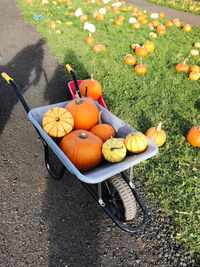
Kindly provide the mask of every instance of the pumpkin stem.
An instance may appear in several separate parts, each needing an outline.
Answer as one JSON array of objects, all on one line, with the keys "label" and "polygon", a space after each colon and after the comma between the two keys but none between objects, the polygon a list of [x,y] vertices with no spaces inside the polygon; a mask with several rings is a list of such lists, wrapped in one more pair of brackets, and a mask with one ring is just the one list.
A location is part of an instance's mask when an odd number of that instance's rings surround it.
[{"label": "pumpkin stem", "polygon": [[86,84],[85,87],[86,88],[84,97],[87,97],[88,88]]},{"label": "pumpkin stem", "polygon": [[60,118],[58,116],[56,119],[56,122],[59,122],[60,120]]},{"label": "pumpkin stem", "polygon": [[79,97],[78,92],[76,92],[75,97],[75,103],[77,104],[81,104],[83,101],[84,100]]},{"label": "pumpkin stem", "polygon": [[89,37],[91,37],[91,32],[89,32]]},{"label": "pumpkin stem", "polygon": [[87,137],[86,133],[82,133],[78,136],[82,139],[86,139]]},{"label": "pumpkin stem", "polygon": [[122,149],[124,147],[122,146],[120,147],[111,147],[110,150],[112,151],[116,149]]},{"label": "pumpkin stem", "polygon": [[92,72],[91,77],[91,81],[94,81],[93,74]]},{"label": "pumpkin stem", "polygon": [[157,125],[156,131],[160,131],[161,130],[162,122],[159,122],[158,127]]},{"label": "pumpkin stem", "polygon": [[101,123],[102,125],[101,114],[104,112],[101,110],[98,115],[98,119],[100,125]]},{"label": "pumpkin stem", "polygon": [[188,61],[189,57],[187,58],[183,61],[183,65],[184,64]]}]

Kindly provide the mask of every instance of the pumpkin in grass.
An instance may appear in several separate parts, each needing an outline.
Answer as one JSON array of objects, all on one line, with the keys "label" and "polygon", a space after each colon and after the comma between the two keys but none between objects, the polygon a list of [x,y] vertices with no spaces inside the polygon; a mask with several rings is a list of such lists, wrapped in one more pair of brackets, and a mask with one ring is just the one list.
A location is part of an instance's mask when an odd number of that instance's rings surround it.
[{"label": "pumpkin in grass", "polygon": [[74,119],[74,129],[77,130],[77,129],[90,130],[92,127],[98,123],[98,113],[99,113],[98,109],[96,105],[91,99],[85,98],[79,98],[78,94],[76,94],[76,98],[65,106],[65,107],[72,115]]},{"label": "pumpkin in grass", "polygon": [[182,31],[183,30],[187,32],[191,32],[192,28],[191,25],[187,24],[186,24],[182,27]]},{"label": "pumpkin in grass", "polygon": [[148,51],[146,47],[143,47],[139,46],[141,47],[136,47],[135,52],[135,54],[141,57],[144,57],[148,55]]},{"label": "pumpkin in grass", "polygon": [[91,45],[89,44],[94,44],[95,40],[91,35],[91,33],[88,34],[90,35],[86,37],[85,42],[86,44]]},{"label": "pumpkin in grass", "polygon": [[123,25],[123,21],[119,19],[117,19],[116,21],[115,19],[115,23],[114,21],[115,26],[122,26]]},{"label": "pumpkin in grass", "polygon": [[199,80],[200,76],[200,73],[196,71],[193,71],[189,73],[189,79],[193,81],[195,81]]},{"label": "pumpkin in grass", "polygon": [[107,50],[106,46],[100,44],[96,44],[93,48],[93,51],[96,53],[103,52],[101,51],[106,51]]},{"label": "pumpkin in grass", "polygon": [[70,133],[62,138],[60,145],[61,149],[64,153],[75,166],[78,170],[82,171],[86,171],[91,169],[95,167],[101,163],[102,157],[102,147],[103,143],[101,139],[90,132],[89,132],[85,130],[75,130]]},{"label": "pumpkin in grass", "polygon": [[158,147],[160,147],[165,143],[166,139],[166,134],[164,130],[162,129],[161,128],[162,123],[160,122],[157,127],[152,127],[147,130],[145,134],[146,136],[156,143]]},{"label": "pumpkin in grass", "polygon": [[191,128],[188,133],[186,139],[187,137],[187,141],[192,145],[198,147],[200,147],[200,126],[195,126]]},{"label": "pumpkin in grass", "polygon": [[129,65],[135,65],[136,63],[136,58],[130,54],[129,54],[125,56],[124,59],[125,63]]},{"label": "pumpkin in grass", "polygon": [[200,67],[198,65],[194,65],[190,67],[189,70],[189,71],[193,71],[200,72]]},{"label": "pumpkin in grass", "polygon": [[149,52],[154,52],[155,47],[154,43],[150,41],[146,41],[146,43],[145,41],[143,45],[148,51]]},{"label": "pumpkin in grass", "polygon": [[176,71],[181,72],[187,72],[189,69],[188,63],[187,65],[184,61],[183,63],[180,63],[176,65]]},{"label": "pumpkin in grass", "polygon": [[105,142],[104,143],[102,147],[102,153],[104,158],[108,161],[112,163],[120,162],[121,161],[125,158],[127,151],[127,150],[124,143],[120,140],[118,138],[114,138],[112,137]]},{"label": "pumpkin in grass", "polygon": [[74,120],[71,113],[64,108],[60,107],[54,107],[54,108],[47,110],[47,111],[44,115],[42,121],[42,126],[45,132],[52,137],[54,137],[58,138],[62,137],[68,133],[72,131],[74,124]]},{"label": "pumpkin in grass", "polygon": [[93,74],[91,74],[91,78],[89,79],[87,79],[81,82],[79,86],[80,90],[82,96],[85,96],[86,94],[86,86],[87,88],[87,97],[90,97],[96,101],[100,96],[102,92],[102,87],[100,83],[96,80],[93,78]]},{"label": "pumpkin in grass", "polygon": [[101,118],[102,111],[100,111],[99,114],[99,124],[96,125],[91,128],[90,132],[91,132],[102,139],[103,143],[104,142],[111,138],[111,136],[114,137],[115,135],[115,131],[112,126],[108,124],[102,123]]},{"label": "pumpkin in grass", "polygon": [[147,67],[145,65],[139,64],[141,65],[136,65],[134,69],[137,74],[146,74],[147,70]]},{"label": "pumpkin in grass", "polygon": [[128,151],[132,152],[137,154],[142,152],[146,149],[147,145],[147,138],[143,133],[139,132],[134,132],[134,131],[132,132],[126,136],[125,141],[125,145]]}]

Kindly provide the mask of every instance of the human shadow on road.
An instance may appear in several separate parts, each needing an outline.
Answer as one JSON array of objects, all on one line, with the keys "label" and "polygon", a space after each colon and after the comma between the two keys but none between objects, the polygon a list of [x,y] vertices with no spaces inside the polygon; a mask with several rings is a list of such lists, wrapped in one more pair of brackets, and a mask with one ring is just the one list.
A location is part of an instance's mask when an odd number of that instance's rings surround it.
[{"label": "human shadow on road", "polygon": [[[43,205],[43,211],[40,217],[48,224],[49,234],[49,255],[48,266],[51,267],[71,266],[76,267],[83,266],[98,266],[97,254],[98,245],[97,238],[99,231],[99,225],[98,221],[101,216],[101,210],[92,199],[76,177],[71,174],[66,170],[64,175],[61,180],[55,181],[49,175],[47,182]],[[61,102],[72,99],[66,84],[73,79],[64,67],[58,66],[52,78],[48,83],[44,91],[44,98],[51,104]],[[79,57],[76,56],[72,50],[67,50],[65,57],[65,64],[70,64],[74,70],[78,79],[89,76],[82,63]],[[54,170],[60,170],[61,164],[53,152],[50,155],[54,166]]]},{"label": "human shadow on road", "polygon": [[[42,74],[46,75],[42,67],[43,59],[44,55],[43,46],[46,43],[41,39],[35,43],[28,46],[23,49],[13,58],[5,65],[0,65],[0,73],[5,72],[16,81],[22,94],[26,92],[32,85],[35,86],[39,83]],[[6,124],[10,117],[11,112],[13,108],[19,100],[11,86],[6,83],[3,79],[0,79],[1,94],[0,95],[0,118],[1,116],[0,125],[0,133],[2,132]]]}]

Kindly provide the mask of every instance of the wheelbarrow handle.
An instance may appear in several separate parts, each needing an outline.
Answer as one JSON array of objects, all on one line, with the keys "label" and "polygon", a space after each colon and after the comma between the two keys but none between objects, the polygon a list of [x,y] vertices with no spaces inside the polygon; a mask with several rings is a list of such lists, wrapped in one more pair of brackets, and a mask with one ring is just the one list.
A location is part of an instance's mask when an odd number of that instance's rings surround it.
[{"label": "wheelbarrow handle", "polygon": [[3,73],[1,74],[3,78],[7,81],[8,84],[10,84],[10,80],[14,81],[13,80],[11,77],[9,77],[5,72],[1,72]]},{"label": "wheelbarrow handle", "polygon": [[79,87],[76,77],[74,71],[69,64],[66,64],[66,67],[70,75],[71,74],[72,75],[76,89],[77,92],[80,98],[82,98]]},{"label": "wheelbarrow handle", "polygon": [[4,72],[2,73],[1,74],[1,75],[7,82],[9,84],[13,87],[18,97],[27,113],[31,110],[30,109],[27,104],[23,96],[18,87],[14,81],[13,78],[9,77],[9,75]]}]

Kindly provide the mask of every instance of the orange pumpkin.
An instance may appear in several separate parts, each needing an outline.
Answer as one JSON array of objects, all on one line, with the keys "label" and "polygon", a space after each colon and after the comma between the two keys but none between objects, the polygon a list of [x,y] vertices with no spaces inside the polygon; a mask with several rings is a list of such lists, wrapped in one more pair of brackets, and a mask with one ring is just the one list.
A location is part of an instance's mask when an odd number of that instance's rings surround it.
[{"label": "orange pumpkin", "polygon": [[132,28],[139,29],[140,27],[140,23],[139,22],[135,22],[133,23],[132,24]]},{"label": "orange pumpkin", "polygon": [[147,69],[145,65],[136,65],[134,69],[137,74],[145,74],[147,71]]},{"label": "orange pumpkin", "polygon": [[136,63],[136,58],[130,54],[129,54],[125,56],[124,59],[125,63],[129,65],[135,65]]},{"label": "orange pumpkin", "polygon": [[108,124],[102,123],[101,118],[102,111],[100,111],[99,114],[99,124],[96,125],[91,128],[90,132],[91,132],[95,135],[101,138],[102,141],[104,142],[112,137],[116,136],[115,135],[115,131],[112,126]]},{"label": "orange pumpkin", "polygon": [[187,24],[185,24],[182,29],[183,30],[187,32],[191,32],[192,28],[191,25]]},{"label": "orange pumpkin", "polygon": [[69,134],[62,138],[60,145],[61,149],[68,158],[75,166],[79,171],[86,171],[91,169],[95,167],[101,163],[102,157],[102,147],[103,143],[101,139],[93,134],[87,131],[83,130],[75,130],[77,131],[73,131]]},{"label": "orange pumpkin", "polygon": [[200,67],[198,65],[194,65],[190,67],[189,70],[189,71],[193,71],[200,72]]},{"label": "orange pumpkin", "polygon": [[159,24],[160,26],[160,22],[158,21],[153,21],[152,24],[153,27],[158,27]]},{"label": "orange pumpkin", "polygon": [[94,44],[95,40],[91,35],[91,34],[90,32],[88,37],[86,37],[85,42],[86,44],[91,45],[89,44]]},{"label": "orange pumpkin", "polygon": [[196,71],[193,71],[189,73],[189,79],[193,81],[197,81],[200,77],[200,73]]},{"label": "orange pumpkin", "polygon": [[165,24],[166,27],[172,27],[174,25],[172,21],[167,21]]},{"label": "orange pumpkin", "polygon": [[135,54],[141,57],[144,57],[148,55],[148,51],[147,48],[143,47],[137,47],[135,50]]},{"label": "orange pumpkin", "polygon": [[165,16],[163,12],[161,12],[158,14],[159,18],[164,18]]},{"label": "orange pumpkin", "polygon": [[88,19],[88,15],[84,14],[80,15],[80,21],[83,22],[87,21]]},{"label": "orange pumpkin", "polygon": [[74,124],[74,120],[71,113],[64,108],[60,107],[54,107],[56,108],[49,109],[44,115],[42,121],[42,126],[45,132],[51,136],[52,137],[58,137],[58,138],[62,137],[68,133],[72,131]]},{"label": "orange pumpkin", "polygon": [[184,63],[180,63],[176,65],[176,71],[181,72],[187,72],[189,69],[189,67],[186,63],[182,62]]},{"label": "orange pumpkin", "polygon": [[154,43],[150,41],[146,41],[146,43],[145,41],[143,45],[148,51],[149,52],[154,52],[155,47]]},{"label": "orange pumpkin", "polygon": [[191,128],[188,133],[186,139],[187,137],[187,141],[192,145],[198,147],[200,147],[200,126],[195,126]]},{"label": "orange pumpkin", "polygon": [[179,19],[177,19],[179,18],[175,19],[172,21],[173,23],[176,27],[180,27],[181,25],[181,23]]},{"label": "orange pumpkin", "polygon": [[125,16],[124,15],[120,15],[118,19],[124,21],[125,21]]},{"label": "orange pumpkin", "polygon": [[161,124],[162,126],[161,121],[157,127],[152,127],[147,130],[145,134],[146,136],[156,143],[158,147],[160,147],[165,143],[166,139],[166,135],[165,131],[161,129]]},{"label": "orange pumpkin", "polygon": [[123,21],[119,19],[115,20],[115,24],[114,22],[115,26],[122,26],[123,25]]},{"label": "orange pumpkin", "polygon": [[133,153],[140,153],[144,151],[146,149],[147,145],[147,138],[143,133],[139,132],[133,132],[129,134],[128,134],[125,139],[125,145],[127,149],[128,150]]},{"label": "orange pumpkin", "polygon": [[97,107],[95,103],[91,100],[87,98],[79,98],[78,94],[76,94],[76,99],[67,104],[65,107],[72,115],[74,119],[74,129],[81,129],[88,130],[98,123],[98,114],[99,112]]},{"label": "orange pumpkin", "polygon": [[95,18],[97,21],[101,21],[104,20],[104,15],[100,13],[98,13]]},{"label": "orange pumpkin", "polygon": [[96,53],[103,52],[101,51],[106,51],[107,50],[106,46],[100,44],[96,44],[93,48],[93,51]]},{"label": "orange pumpkin", "polygon": [[102,87],[100,83],[96,80],[93,78],[93,74],[91,74],[91,78],[89,79],[87,79],[81,82],[79,86],[80,90],[82,96],[85,96],[86,92],[86,86],[87,88],[87,97],[90,97],[96,101],[100,96],[102,92]]}]

